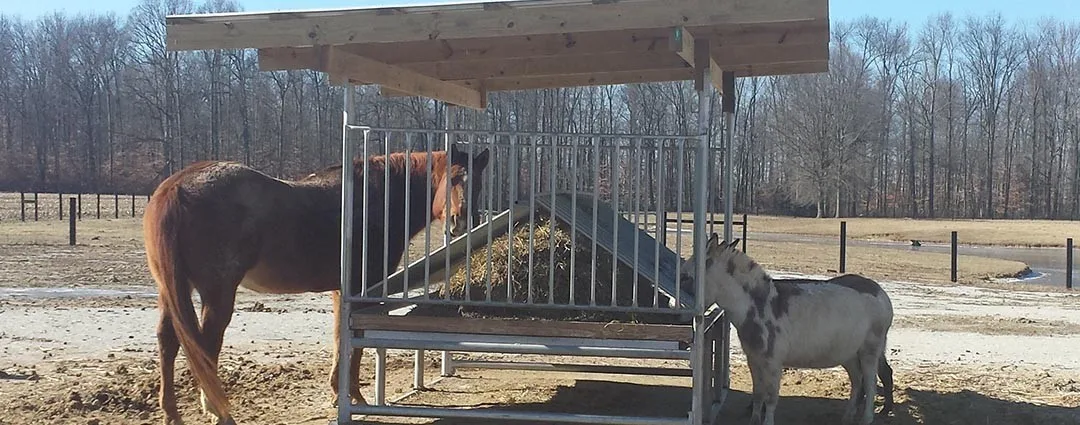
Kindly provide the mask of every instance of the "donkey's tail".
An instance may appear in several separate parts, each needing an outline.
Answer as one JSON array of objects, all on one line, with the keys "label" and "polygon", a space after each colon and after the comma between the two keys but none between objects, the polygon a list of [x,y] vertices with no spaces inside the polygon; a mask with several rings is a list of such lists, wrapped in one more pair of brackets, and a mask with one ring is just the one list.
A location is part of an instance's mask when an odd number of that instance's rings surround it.
[{"label": "donkey's tail", "polygon": [[893,378],[893,371],[887,360],[885,352],[883,350],[878,362],[878,369],[877,373],[882,383],[883,388],[882,393],[884,400],[883,408],[880,413],[884,414],[890,412],[893,408],[894,403],[893,394],[893,389],[894,385]]},{"label": "donkey's tail", "polygon": [[183,264],[179,235],[182,224],[183,196],[176,180],[169,179],[163,182],[146,207],[144,218],[144,236],[150,270],[158,286],[159,304],[162,314],[167,314],[171,319],[175,332],[186,355],[189,368],[206,395],[207,401],[221,417],[227,417],[230,407],[215,365],[201,341],[198,321],[192,299],[192,287]]}]

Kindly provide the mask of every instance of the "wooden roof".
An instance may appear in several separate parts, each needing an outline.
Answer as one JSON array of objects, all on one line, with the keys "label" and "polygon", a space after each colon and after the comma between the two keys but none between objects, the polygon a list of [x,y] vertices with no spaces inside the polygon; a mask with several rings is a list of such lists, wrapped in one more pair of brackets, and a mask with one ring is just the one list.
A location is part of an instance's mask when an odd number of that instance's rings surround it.
[{"label": "wooden roof", "polygon": [[523,0],[498,2],[475,2],[416,6],[179,15],[166,16],[167,49],[187,50],[257,48],[261,70],[312,69],[329,73],[333,83],[378,84],[386,94],[425,96],[467,107],[484,108],[487,92],[495,91],[686,80],[695,79],[695,61],[716,70],[731,71],[737,76],[770,75],[827,72],[829,37],[828,0]]}]

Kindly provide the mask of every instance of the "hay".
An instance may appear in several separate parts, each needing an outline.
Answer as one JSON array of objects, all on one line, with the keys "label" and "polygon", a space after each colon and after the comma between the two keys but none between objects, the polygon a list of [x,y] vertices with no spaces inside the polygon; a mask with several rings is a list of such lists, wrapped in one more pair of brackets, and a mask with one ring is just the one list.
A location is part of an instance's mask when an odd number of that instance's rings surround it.
[{"label": "hay", "polygon": [[[464,265],[452,275],[447,286],[440,291],[440,296],[454,300],[483,301],[489,300],[497,302],[529,303],[531,294],[532,305],[551,303],[563,305],[589,306],[594,299],[597,306],[612,306],[612,284],[616,287],[614,306],[634,306],[634,273],[631,268],[613,261],[612,254],[600,250],[596,256],[596,282],[594,295],[591,283],[593,254],[591,242],[579,227],[577,240],[572,240],[570,227],[557,220],[553,220],[546,212],[538,210],[535,214],[531,246],[529,239],[530,222],[526,220],[514,225],[511,239],[509,233],[493,239],[492,243],[473,252],[467,269]],[[464,306],[458,310],[464,315],[484,317],[548,319],[561,320],[588,320],[647,321],[651,323],[674,323],[675,315],[654,313],[649,314],[585,311],[573,308],[555,309],[551,308]],[[648,307],[654,306],[654,286],[646,279],[638,277],[637,306]],[[666,298],[660,293],[661,305],[666,307]],[[573,281],[573,302],[569,300]],[[529,254],[532,253],[532,267],[529,266]],[[615,269],[614,283],[612,277],[613,265]]]}]

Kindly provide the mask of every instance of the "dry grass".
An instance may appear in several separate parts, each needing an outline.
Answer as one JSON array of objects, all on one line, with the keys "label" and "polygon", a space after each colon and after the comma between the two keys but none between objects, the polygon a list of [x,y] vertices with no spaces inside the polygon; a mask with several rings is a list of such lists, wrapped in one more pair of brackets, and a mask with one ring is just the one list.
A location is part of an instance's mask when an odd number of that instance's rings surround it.
[{"label": "dry grass", "polygon": [[[653,288],[641,279],[635,289],[632,269],[622,264],[617,264],[615,279],[612,275],[613,263],[610,253],[603,252],[593,255],[589,241],[579,235],[576,245],[571,238],[571,229],[556,220],[553,230],[551,217],[538,211],[530,240],[529,221],[515,225],[512,240],[507,234],[494,239],[490,245],[472,253],[470,268],[462,267],[450,278],[450,284],[442,295],[452,299],[476,301],[492,300],[497,302],[532,303],[572,304],[585,306],[593,302],[600,306],[611,306],[613,279],[616,287],[614,306],[634,306],[634,294],[637,289],[637,305],[645,307],[653,306]],[[462,310],[472,313],[504,317],[522,316],[580,320],[613,320],[617,318],[641,320],[641,315],[601,314],[571,310],[523,312],[499,308],[466,307]],[[595,256],[596,293],[592,293],[593,260]]]},{"label": "dry grass", "polygon": [[[948,282],[950,271],[950,259],[949,254],[908,251],[887,248],[849,247],[847,253],[846,272],[862,274],[873,279],[943,283]],[[839,257],[838,248],[809,243],[767,242],[755,241],[748,244],[748,253],[768,269],[827,275],[836,274],[839,267]],[[1027,265],[1021,262],[975,256],[959,255],[958,260],[958,283],[969,284],[981,284],[992,278],[1017,277],[1028,270]]]},{"label": "dry grass", "polygon": [[865,218],[819,219],[754,215],[748,218],[750,232],[780,233],[839,237],[839,224],[841,220],[847,221],[847,234],[849,238],[903,241],[917,240],[927,242],[949,243],[952,231],[958,231],[958,241],[963,244],[1044,247],[1063,247],[1067,237],[1080,238],[1080,221],[1026,220],[976,220]]}]

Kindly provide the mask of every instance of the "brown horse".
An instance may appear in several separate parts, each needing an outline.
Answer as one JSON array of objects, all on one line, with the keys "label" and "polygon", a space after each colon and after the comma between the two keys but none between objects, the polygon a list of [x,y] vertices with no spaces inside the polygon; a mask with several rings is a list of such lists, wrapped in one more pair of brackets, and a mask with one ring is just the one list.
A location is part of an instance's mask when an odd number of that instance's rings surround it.
[{"label": "brown horse", "polygon": [[[167,424],[181,423],[174,389],[174,361],[182,345],[190,368],[200,388],[202,408],[220,424],[235,424],[217,368],[224,333],[231,319],[238,286],[262,293],[281,294],[334,291],[334,318],[339,321],[341,185],[341,166],[331,167],[295,181],[276,179],[244,165],[227,161],[204,161],[189,166],[164,180],[156,189],[145,211],[143,226],[149,268],[158,286],[160,318],[157,330],[161,368],[159,401]],[[352,288],[360,288],[363,216],[368,215],[367,277],[372,283],[382,280],[384,254],[392,270],[397,268],[409,239],[436,220],[448,223],[452,237],[466,233],[469,219],[479,223],[478,201],[469,205],[466,190],[472,190],[472,199],[478,199],[488,156],[487,149],[472,158],[454,146],[450,151],[403,153],[354,159],[355,177]],[[352,356],[350,394],[356,402],[363,403],[357,384],[360,349]],[[191,291],[198,291],[202,305],[201,324],[196,316]],[[336,343],[330,381],[336,394],[337,347]],[[388,252],[382,252],[384,232],[389,235]],[[389,186],[383,183],[389,169]],[[363,199],[365,182],[369,197]],[[384,218],[386,202],[390,213]],[[335,323],[334,341],[339,337]],[[404,221],[408,207],[409,223]],[[450,217],[446,218],[446,201]]]}]

